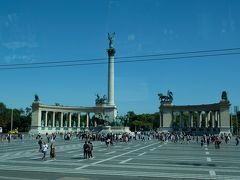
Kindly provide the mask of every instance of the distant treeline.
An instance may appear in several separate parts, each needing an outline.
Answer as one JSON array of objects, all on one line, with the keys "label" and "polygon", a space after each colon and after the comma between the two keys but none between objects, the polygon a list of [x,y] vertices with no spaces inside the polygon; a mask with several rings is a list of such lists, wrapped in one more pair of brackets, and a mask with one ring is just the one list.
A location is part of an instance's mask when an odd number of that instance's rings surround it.
[{"label": "distant treeline", "polygon": [[0,127],[2,127],[3,131],[3,133],[6,133],[10,131],[11,129],[11,117],[13,114],[13,129],[19,128],[18,129],[18,131],[21,132],[27,132],[30,130],[31,122],[31,108],[29,107],[25,108],[25,110],[21,108],[22,109],[11,109],[7,108],[5,104],[1,102],[0,103]]},{"label": "distant treeline", "polygon": [[142,131],[157,130],[155,129],[159,128],[159,112],[158,112],[151,114],[140,114],[138,115],[133,112],[134,111],[130,111],[124,116],[124,122],[123,124],[130,127],[130,130],[133,131],[144,130]]}]

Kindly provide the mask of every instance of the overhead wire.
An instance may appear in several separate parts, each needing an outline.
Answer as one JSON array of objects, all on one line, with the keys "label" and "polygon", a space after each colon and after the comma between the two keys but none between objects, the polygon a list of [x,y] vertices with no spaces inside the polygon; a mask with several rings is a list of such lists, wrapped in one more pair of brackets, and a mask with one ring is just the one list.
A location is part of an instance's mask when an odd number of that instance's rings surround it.
[{"label": "overhead wire", "polygon": [[[156,61],[184,59],[197,58],[206,57],[221,56],[232,55],[236,55],[240,54],[240,48],[229,48],[225,49],[217,49],[207,50],[195,51],[179,52],[175,53],[153,54],[144,55],[132,56],[128,56],[118,57],[114,58],[116,59],[114,63],[124,63],[139,62],[152,61]],[[1,64],[0,66],[0,70],[21,69],[43,68],[60,67],[82,66],[90,65],[107,64],[107,58],[95,58],[93,59],[83,59],[66,61],[52,61],[44,62],[32,63],[10,64]],[[163,57],[165,56],[175,56],[177,57]],[[160,57],[158,58],[149,58],[151,57]],[[120,60],[122,59],[131,59],[129,60]],[[177,55],[186,55],[184,56],[176,56]],[[132,59],[134,58],[141,58],[139,59]],[[96,62],[98,61],[105,61],[103,62]],[[212,54],[207,54],[210,53]]]}]

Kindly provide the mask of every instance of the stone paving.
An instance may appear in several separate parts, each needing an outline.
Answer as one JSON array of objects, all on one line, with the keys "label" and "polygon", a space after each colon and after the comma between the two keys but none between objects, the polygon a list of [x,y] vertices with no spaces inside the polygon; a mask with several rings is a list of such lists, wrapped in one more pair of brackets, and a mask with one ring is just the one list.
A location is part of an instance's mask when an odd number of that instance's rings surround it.
[{"label": "stone paving", "polygon": [[55,161],[48,158],[45,162],[41,160],[42,154],[38,152],[38,145],[36,140],[25,140],[24,143],[19,141],[8,143],[0,142],[0,179],[16,179],[20,180],[27,179],[31,180],[42,179],[67,179],[71,180],[80,179],[139,179],[228,179],[240,179],[240,160],[239,156],[240,146],[235,146],[234,137],[229,144],[222,143],[220,149],[215,149],[213,144],[201,146],[196,141],[189,144],[171,143],[170,142],[162,143],[156,140],[150,140],[142,141],[138,140],[127,143],[121,142],[107,148],[105,144],[98,141],[93,142],[94,148],[93,154],[94,158],[87,160],[83,159],[82,148],[84,141],[76,139],[70,141],[56,140],[56,150],[57,156]]}]

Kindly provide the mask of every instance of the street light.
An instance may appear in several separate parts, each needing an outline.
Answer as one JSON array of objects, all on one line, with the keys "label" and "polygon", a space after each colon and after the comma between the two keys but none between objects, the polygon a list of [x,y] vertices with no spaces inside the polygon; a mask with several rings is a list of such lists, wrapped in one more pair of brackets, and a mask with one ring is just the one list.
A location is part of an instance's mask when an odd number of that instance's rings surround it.
[{"label": "street light", "polygon": [[13,109],[12,107],[11,116],[11,132],[13,128]]}]

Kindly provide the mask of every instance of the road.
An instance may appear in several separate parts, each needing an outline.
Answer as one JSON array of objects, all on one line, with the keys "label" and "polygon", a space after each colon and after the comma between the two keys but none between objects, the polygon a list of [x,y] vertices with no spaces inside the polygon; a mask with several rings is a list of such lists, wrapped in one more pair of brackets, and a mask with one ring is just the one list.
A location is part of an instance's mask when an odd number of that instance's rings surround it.
[{"label": "road", "polygon": [[54,179],[59,180],[110,180],[120,180],[125,179],[129,180],[168,179],[240,179],[240,160],[239,156],[240,146],[235,146],[235,140],[231,140],[230,144],[225,144],[223,141],[220,149],[215,149],[214,144],[206,145],[200,148],[200,144],[193,142],[189,144],[171,143],[170,142],[162,143],[156,140],[134,141],[128,143],[120,142],[111,147],[107,148],[105,144],[98,141],[93,142],[94,148],[93,154],[94,158],[87,160],[83,159],[82,148],[84,141],[76,139],[69,141],[64,141],[57,138],[56,145],[56,151],[57,155],[56,160],[50,160],[49,158],[45,161],[41,160],[42,154],[38,152],[38,145],[36,140],[25,140],[24,142],[18,141],[7,143],[0,142],[0,179],[13,180],[37,180],[41,179],[52,180]]}]

